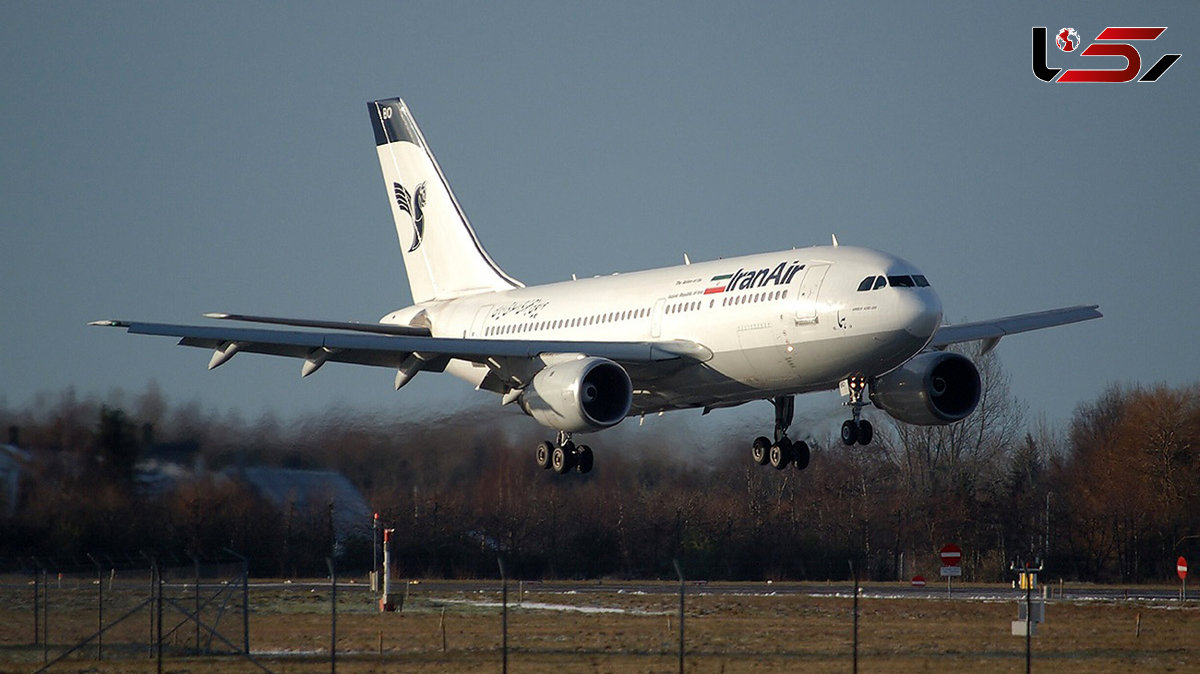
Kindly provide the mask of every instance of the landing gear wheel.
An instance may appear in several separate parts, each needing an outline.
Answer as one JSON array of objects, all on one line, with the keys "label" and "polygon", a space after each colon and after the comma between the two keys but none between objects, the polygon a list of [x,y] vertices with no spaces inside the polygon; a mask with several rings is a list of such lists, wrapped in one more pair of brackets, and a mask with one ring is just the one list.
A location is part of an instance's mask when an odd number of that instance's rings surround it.
[{"label": "landing gear wheel", "polygon": [[751,451],[752,459],[759,465],[767,465],[769,458],[769,450],[772,444],[766,437],[760,436],[753,441]]},{"label": "landing gear wheel", "polygon": [[538,444],[535,451],[535,458],[537,466],[542,469],[549,469],[551,466],[551,455],[554,449],[554,445],[546,440]]},{"label": "landing gear wheel", "polygon": [[804,470],[809,464],[811,456],[810,450],[806,442],[802,441],[796,441],[791,447],[792,460],[797,470]]},{"label": "landing gear wheel", "polygon": [[857,440],[860,445],[869,445],[873,438],[873,428],[870,422],[862,419],[858,424],[858,436]]},{"label": "landing gear wheel", "polygon": [[859,429],[857,424],[852,420],[846,420],[841,427],[841,438],[844,444],[848,446],[853,446],[859,437]]},{"label": "landing gear wheel", "polygon": [[589,473],[593,466],[594,456],[590,447],[586,445],[581,445],[577,447],[576,469],[579,473],[584,474]]},{"label": "landing gear wheel", "polygon": [[785,437],[770,447],[768,460],[771,466],[777,470],[781,470],[785,468],[791,460],[792,448],[791,442]]},{"label": "landing gear wheel", "polygon": [[551,454],[551,465],[555,472],[559,474],[564,474],[570,471],[575,465],[575,449],[573,444],[569,442],[565,446],[555,447]]}]

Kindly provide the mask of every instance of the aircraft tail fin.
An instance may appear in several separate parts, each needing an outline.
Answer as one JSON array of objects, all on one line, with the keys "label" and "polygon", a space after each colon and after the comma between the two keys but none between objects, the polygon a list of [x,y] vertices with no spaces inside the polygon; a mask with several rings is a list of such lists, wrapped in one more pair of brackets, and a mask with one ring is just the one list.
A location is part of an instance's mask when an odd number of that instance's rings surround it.
[{"label": "aircraft tail fin", "polygon": [[482,247],[405,103],[399,97],[368,103],[381,168],[414,302],[443,299],[490,290],[499,290],[524,286],[499,268]]}]

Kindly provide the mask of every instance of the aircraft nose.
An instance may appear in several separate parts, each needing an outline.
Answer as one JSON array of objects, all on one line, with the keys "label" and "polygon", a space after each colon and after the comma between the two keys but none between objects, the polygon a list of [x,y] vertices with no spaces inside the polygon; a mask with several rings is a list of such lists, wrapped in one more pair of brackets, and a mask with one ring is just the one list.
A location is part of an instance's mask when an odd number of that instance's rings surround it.
[{"label": "aircraft nose", "polygon": [[925,288],[912,293],[906,298],[905,306],[906,321],[905,330],[913,336],[923,341],[929,340],[940,326],[942,319],[942,305],[936,293],[931,288]]}]

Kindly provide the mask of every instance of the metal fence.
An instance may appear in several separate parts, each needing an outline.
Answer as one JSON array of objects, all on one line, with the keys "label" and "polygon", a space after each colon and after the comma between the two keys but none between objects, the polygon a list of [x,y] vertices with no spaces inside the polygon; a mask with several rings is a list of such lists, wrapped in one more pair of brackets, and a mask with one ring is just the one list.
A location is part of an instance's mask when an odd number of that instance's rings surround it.
[{"label": "metal fence", "polygon": [[1051,621],[1031,639],[1010,634],[1010,625],[1028,591],[999,585],[964,587],[948,598],[945,589],[876,583],[861,593],[854,583],[722,583],[686,578],[686,563],[676,567],[676,578],[655,581],[598,580],[545,582],[520,578],[519,572],[498,564],[501,577],[468,581],[396,581],[395,612],[380,612],[379,597],[365,577],[339,577],[331,563],[328,579],[249,581],[245,562],[232,553],[215,560],[141,557],[89,559],[86,564],[30,559],[0,575],[0,671],[164,670],[219,671],[320,671],[382,668],[424,672],[479,671],[662,671],[796,671],[800,669],[883,669],[1018,668],[1029,652],[1086,669],[1126,661],[1148,666],[1200,667],[1200,648],[1180,644],[1200,626],[1200,607],[1179,599],[1173,589],[1080,589],[1078,599],[1051,596],[1039,616]]},{"label": "metal fence", "polygon": [[40,663],[42,671],[66,659],[109,660],[141,657],[157,659],[182,655],[250,655],[247,561],[231,551],[219,558],[182,560],[172,556],[161,558],[151,555],[88,555],[88,560],[6,560],[0,580],[0,597],[6,617],[0,640],[9,662]]}]

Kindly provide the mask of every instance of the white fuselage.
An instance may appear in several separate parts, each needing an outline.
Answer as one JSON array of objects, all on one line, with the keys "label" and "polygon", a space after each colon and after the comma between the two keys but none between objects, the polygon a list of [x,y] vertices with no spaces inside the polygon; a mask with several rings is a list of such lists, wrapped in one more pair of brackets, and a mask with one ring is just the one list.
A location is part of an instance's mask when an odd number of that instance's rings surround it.
[{"label": "white fuselage", "polygon": [[[430,301],[390,313],[380,322],[406,325],[422,311],[435,337],[517,340],[624,341],[678,340],[703,345],[703,367],[682,367],[674,374],[656,371],[651,380],[632,367],[629,372],[635,392],[631,415],[689,407],[722,407],[771,396],[830,389],[851,375],[877,376],[894,369],[924,349],[941,322],[941,302],[916,268],[899,258],[873,250],[848,246],[827,246],[768,253]],[[453,360],[447,370],[478,387],[488,368]],[[898,282],[859,290],[865,279],[883,276]]]}]

